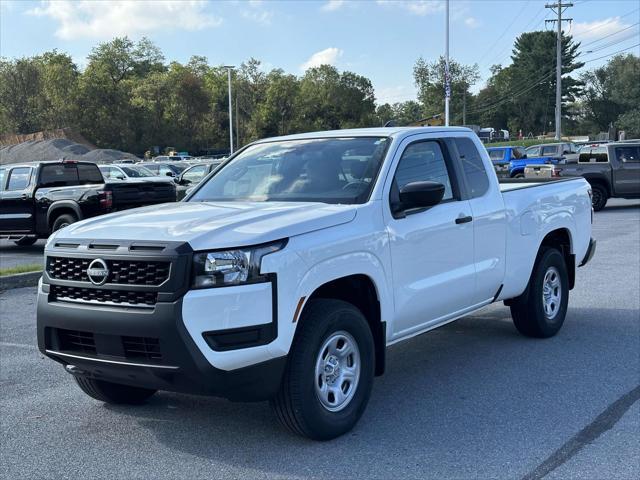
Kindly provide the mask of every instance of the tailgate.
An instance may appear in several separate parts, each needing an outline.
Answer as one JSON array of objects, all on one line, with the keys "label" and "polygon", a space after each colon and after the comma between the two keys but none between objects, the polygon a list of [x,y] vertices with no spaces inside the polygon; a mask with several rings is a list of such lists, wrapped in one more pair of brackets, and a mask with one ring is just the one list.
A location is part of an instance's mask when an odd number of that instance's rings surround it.
[{"label": "tailgate", "polygon": [[146,182],[113,182],[107,183],[107,189],[111,190],[113,195],[113,202],[114,210],[120,210],[142,206],[176,201],[176,186],[170,182]]}]

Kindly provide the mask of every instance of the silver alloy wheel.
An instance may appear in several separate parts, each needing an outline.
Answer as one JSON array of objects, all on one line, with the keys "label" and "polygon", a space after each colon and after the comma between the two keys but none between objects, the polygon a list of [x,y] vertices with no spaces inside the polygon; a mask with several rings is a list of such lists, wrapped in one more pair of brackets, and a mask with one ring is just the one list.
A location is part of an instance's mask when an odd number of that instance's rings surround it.
[{"label": "silver alloy wheel", "polygon": [[562,289],[559,272],[555,267],[551,266],[547,270],[544,276],[542,297],[544,312],[547,319],[552,320],[557,316],[561,303]]},{"label": "silver alloy wheel", "polygon": [[344,409],[353,398],[357,390],[360,375],[361,365],[360,354],[358,346],[352,335],[345,331],[338,331],[330,335],[319,350],[316,362],[315,373],[315,390],[318,398],[325,409],[332,412],[337,412]]}]

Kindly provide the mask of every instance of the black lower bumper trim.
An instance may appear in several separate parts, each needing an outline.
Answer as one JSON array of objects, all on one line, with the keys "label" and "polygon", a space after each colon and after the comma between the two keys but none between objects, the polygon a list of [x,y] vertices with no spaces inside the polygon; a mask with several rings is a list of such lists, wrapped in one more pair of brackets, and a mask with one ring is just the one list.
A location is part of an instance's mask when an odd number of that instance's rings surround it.
[{"label": "black lower bumper trim", "polygon": [[[63,302],[49,301],[47,293],[39,295],[37,320],[38,346],[41,352],[65,366],[71,365],[75,374],[107,381],[152,389],[222,397],[235,401],[260,401],[272,398],[278,391],[288,357],[283,356],[250,366],[228,371],[216,368],[209,363],[186,330],[182,318],[182,300],[157,303],[152,311],[137,309],[89,306]],[[157,341],[159,357],[130,357],[122,342],[123,337],[149,337]],[[78,343],[59,342],[59,330],[75,331],[77,336],[83,332],[89,334],[78,337]],[[79,343],[85,351],[70,351]]]}]

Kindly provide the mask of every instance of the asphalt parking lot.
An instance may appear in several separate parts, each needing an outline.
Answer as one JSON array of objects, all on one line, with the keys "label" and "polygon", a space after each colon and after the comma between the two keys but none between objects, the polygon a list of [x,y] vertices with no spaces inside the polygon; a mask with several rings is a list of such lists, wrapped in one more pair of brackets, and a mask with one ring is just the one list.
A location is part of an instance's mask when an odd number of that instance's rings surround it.
[{"label": "asphalt parking lot", "polygon": [[402,478],[640,478],[640,234],[640,207],[638,202],[611,201],[611,206],[596,215],[594,233],[599,245],[594,261],[578,271],[565,326],[558,336],[544,341],[524,338],[515,331],[507,308],[498,305],[389,349],[387,374],[376,380],[369,407],[353,432],[332,442],[316,443],[293,436],[278,426],[267,403],[239,404],[212,398],[160,393],[142,407],[108,407],[83,395],[59,365],[39,354],[35,346],[35,287],[0,293],[0,474],[5,478]]},{"label": "asphalt parking lot", "polygon": [[20,265],[28,265],[42,263],[42,257],[46,240],[38,240],[34,245],[25,247],[17,246],[13,241],[1,239],[0,242],[0,268],[8,268]]}]

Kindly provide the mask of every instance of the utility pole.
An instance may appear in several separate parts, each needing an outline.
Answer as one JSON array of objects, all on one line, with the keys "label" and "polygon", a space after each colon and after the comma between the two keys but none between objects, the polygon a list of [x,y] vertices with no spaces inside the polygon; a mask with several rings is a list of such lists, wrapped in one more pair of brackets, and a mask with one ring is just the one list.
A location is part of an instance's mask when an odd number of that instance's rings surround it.
[{"label": "utility pole", "polygon": [[445,126],[449,126],[449,104],[451,92],[450,85],[449,58],[449,0],[446,0],[446,23],[445,34],[446,38],[445,43]]},{"label": "utility pole", "polygon": [[566,9],[573,6],[573,3],[564,3],[560,0],[558,2],[553,4],[546,4],[545,8],[550,9],[557,14],[557,19],[545,20],[545,24],[557,22],[556,56],[556,98],[555,121],[555,140],[561,140],[561,107],[562,95],[561,91],[562,71],[562,21],[571,22],[573,18],[563,19],[562,15]]},{"label": "utility pole", "polygon": [[228,73],[228,103],[229,123],[229,127],[230,133],[229,131],[230,143],[230,156],[234,152],[233,129],[233,117],[232,113],[233,109],[232,101],[231,80],[231,72],[234,66],[227,65],[223,67],[226,68]]}]

